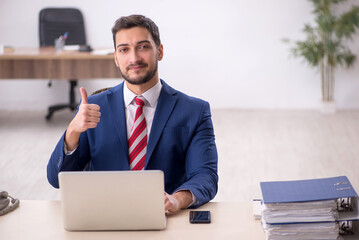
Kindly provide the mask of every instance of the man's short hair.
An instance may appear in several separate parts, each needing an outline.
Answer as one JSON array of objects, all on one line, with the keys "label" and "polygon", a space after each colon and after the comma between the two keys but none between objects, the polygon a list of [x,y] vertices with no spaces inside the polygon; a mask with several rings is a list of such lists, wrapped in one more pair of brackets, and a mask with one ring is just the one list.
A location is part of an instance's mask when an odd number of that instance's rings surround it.
[{"label": "man's short hair", "polygon": [[160,37],[159,30],[156,24],[150,19],[142,15],[131,15],[129,16],[122,17],[118,19],[117,19],[112,29],[113,39],[115,49],[116,51],[116,33],[121,30],[124,29],[129,29],[135,27],[143,27],[147,29],[151,34],[154,41],[157,47],[159,47],[161,43]]}]

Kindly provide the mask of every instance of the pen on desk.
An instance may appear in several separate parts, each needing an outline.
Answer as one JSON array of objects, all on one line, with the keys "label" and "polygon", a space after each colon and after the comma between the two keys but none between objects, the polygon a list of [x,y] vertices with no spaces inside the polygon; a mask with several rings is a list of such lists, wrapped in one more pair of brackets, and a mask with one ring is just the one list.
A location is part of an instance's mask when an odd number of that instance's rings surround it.
[{"label": "pen on desk", "polygon": [[66,40],[68,37],[68,32],[67,32],[63,35],[63,39]]}]

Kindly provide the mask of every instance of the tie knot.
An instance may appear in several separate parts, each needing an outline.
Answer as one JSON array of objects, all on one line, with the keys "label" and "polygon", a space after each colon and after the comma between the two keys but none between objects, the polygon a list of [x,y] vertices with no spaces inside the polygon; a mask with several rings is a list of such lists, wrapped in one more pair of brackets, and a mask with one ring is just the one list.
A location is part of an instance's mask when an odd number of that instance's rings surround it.
[{"label": "tie knot", "polygon": [[144,101],[141,99],[137,97],[135,97],[135,101],[136,103],[139,107],[143,107],[144,105]]}]

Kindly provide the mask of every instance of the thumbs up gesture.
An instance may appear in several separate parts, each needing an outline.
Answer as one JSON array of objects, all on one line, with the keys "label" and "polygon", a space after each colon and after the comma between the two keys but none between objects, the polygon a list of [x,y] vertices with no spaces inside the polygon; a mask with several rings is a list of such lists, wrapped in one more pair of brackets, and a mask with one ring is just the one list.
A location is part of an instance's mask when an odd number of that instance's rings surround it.
[{"label": "thumbs up gesture", "polygon": [[85,88],[81,87],[80,89],[81,99],[81,104],[88,104],[87,95],[87,90],[86,92]]},{"label": "thumbs up gesture", "polygon": [[85,131],[90,128],[95,128],[100,120],[100,114],[101,116],[100,110],[100,106],[96,104],[88,104],[87,93],[85,89],[86,88],[80,88],[81,96],[82,99],[79,108],[79,110],[75,118],[77,117],[79,121],[76,121],[77,125],[77,126],[76,130],[80,132],[80,133]]},{"label": "thumbs up gesture", "polygon": [[79,142],[80,134],[90,128],[95,128],[100,120],[101,113],[100,112],[100,106],[96,104],[88,104],[87,93],[84,88],[80,88],[81,96],[81,103],[78,111],[76,115],[69,125],[65,135],[65,141],[68,152],[76,148]]}]

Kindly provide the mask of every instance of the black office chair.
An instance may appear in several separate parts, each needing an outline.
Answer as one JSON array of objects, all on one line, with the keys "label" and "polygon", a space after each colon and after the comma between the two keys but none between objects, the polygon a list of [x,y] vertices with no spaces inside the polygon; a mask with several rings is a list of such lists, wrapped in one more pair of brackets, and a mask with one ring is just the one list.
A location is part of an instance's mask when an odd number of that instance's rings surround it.
[{"label": "black office chair", "polygon": [[[39,18],[39,32],[40,46],[53,46],[55,45],[54,41],[62,35],[68,31],[68,37],[66,41],[66,45],[86,45],[86,38],[85,33],[84,22],[82,14],[78,9],[70,8],[45,8],[40,11]],[[70,86],[69,103],[65,104],[61,104],[50,106],[48,109],[48,113],[46,117],[47,120],[51,119],[54,112],[65,108],[70,108],[72,111],[76,109],[77,105],[75,101],[75,88],[77,85],[77,79],[69,79]],[[49,85],[51,87],[51,80]]]}]

